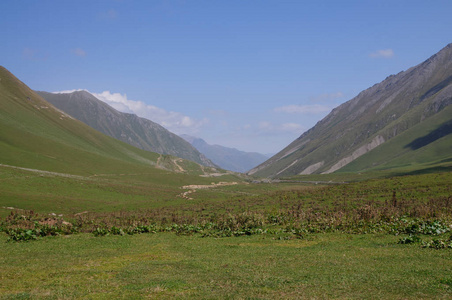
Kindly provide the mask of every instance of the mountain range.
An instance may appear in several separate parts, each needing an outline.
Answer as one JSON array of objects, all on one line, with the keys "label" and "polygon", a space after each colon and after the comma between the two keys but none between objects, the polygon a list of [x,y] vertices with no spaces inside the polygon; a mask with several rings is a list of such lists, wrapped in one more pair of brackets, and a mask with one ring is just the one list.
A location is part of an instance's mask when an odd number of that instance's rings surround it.
[{"label": "mountain range", "polygon": [[439,52],[420,64],[407,70],[388,77],[381,82],[361,92],[357,96],[334,109],[323,119],[281,151],[260,165],[251,170],[248,174],[266,177],[277,177],[338,172],[357,172],[395,168],[400,166],[425,168],[432,164],[452,160],[452,73],[452,44],[449,44]]},{"label": "mountain range", "polygon": [[162,154],[170,155],[193,161],[202,165],[210,167],[216,167],[213,163],[197,150],[189,143],[177,135],[172,133],[158,124],[134,114],[120,112],[103,102],[87,91],[77,91],[70,93],[53,93],[38,91],[36,93],[60,110],[95,129],[107,135],[141,149]]},{"label": "mountain range", "polygon": [[96,176],[100,174],[111,174],[117,176],[126,173],[146,174],[153,177],[156,182],[175,173],[201,175],[219,172],[216,169],[202,166],[194,162],[169,155],[164,155],[139,149],[128,144],[103,134],[52,105],[18,79],[4,67],[0,67],[0,166],[7,167],[33,169],[37,171],[54,172],[66,174],[88,176]]},{"label": "mountain range", "polygon": [[[274,178],[313,174],[326,174],[336,172],[359,172],[403,168],[415,170],[432,168],[452,160],[452,45],[451,43],[421,64],[391,76],[360,93],[354,98],[335,108],[324,118],[281,151],[247,173],[251,175]],[[215,165],[188,142],[151,121],[129,114],[118,112],[89,93],[81,91],[68,94],[56,94],[33,91],[2,66],[0,69],[0,165],[11,166],[82,175],[92,175],[100,172],[117,174],[125,170],[163,175],[160,170],[176,172],[190,172],[198,175],[217,172]],[[215,145],[211,146],[201,139],[185,137],[220,165],[231,164],[224,168],[247,168],[246,162],[251,164],[251,156],[236,150]]]},{"label": "mountain range", "polygon": [[177,136],[158,124],[147,119],[139,117],[134,114],[120,112],[97,98],[87,91],[80,90],[69,93],[52,93],[40,91],[35,92],[54,106],[80,121],[105,134],[141,149],[162,154],[170,155],[193,161],[202,165],[210,167],[219,167],[231,171],[243,173],[265,161],[269,158],[259,153],[246,152],[218,145],[209,145],[202,139],[185,135]]},{"label": "mountain range", "polygon": [[267,160],[269,157],[259,153],[253,152],[246,152],[233,148],[226,147],[218,145],[211,145],[202,139],[186,135],[180,135],[199,151],[212,161],[215,164],[224,169],[236,172],[244,173],[256,166]]}]

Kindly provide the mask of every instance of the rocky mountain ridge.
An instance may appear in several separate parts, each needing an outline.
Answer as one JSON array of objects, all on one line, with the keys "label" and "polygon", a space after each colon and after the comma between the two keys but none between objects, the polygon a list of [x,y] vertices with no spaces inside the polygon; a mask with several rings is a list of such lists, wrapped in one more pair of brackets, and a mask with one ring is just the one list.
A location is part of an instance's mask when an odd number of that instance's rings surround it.
[{"label": "rocky mountain ridge", "polygon": [[213,163],[197,150],[189,143],[175,134],[172,133],[160,125],[147,119],[139,117],[134,114],[120,112],[103,102],[87,91],[77,91],[70,93],[53,93],[38,91],[37,93],[47,101],[59,109],[99,131],[107,135],[144,150],[174,156],[193,161],[202,165],[210,167],[216,167]]},{"label": "rocky mountain ridge", "polygon": [[[248,174],[273,177],[288,176],[300,174],[329,173],[341,170],[367,153],[376,151],[389,141],[397,137],[411,128],[419,126],[418,133],[422,132],[422,126],[433,122],[430,118],[441,117],[445,124],[449,122],[452,116],[443,112],[452,102],[452,44],[449,44],[439,52],[420,64],[396,75],[389,76],[383,81],[363,91],[352,99],[334,109],[323,119],[280,152],[259,166],[251,170]],[[389,161],[375,162],[374,166],[388,164]],[[402,148],[398,156],[406,154],[407,148]],[[413,134],[413,139],[418,138]],[[391,156],[395,159],[394,152]]]}]

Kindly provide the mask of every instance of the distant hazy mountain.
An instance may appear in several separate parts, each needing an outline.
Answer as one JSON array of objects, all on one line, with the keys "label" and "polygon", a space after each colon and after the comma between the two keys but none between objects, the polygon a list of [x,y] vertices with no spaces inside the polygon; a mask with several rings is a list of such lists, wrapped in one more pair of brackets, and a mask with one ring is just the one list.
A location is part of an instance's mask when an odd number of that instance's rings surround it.
[{"label": "distant hazy mountain", "polygon": [[159,125],[151,121],[132,114],[120,112],[98,99],[87,91],[78,91],[70,93],[50,93],[39,91],[39,95],[59,109],[99,131],[105,134],[141,149],[158,153],[175,156],[196,162],[205,166],[214,167],[216,166],[197,150],[188,142]]},{"label": "distant hazy mountain", "polygon": [[330,114],[276,155],[248,173],[262,176],[276,177],[300,174],[327,173],[338,171],[358,171],[406,166],[415,168],[417,165],[452,160],[452,87],[452,43],[439,52],[420,64],[396,75],[391,75],[381,82],[362,92],[356,97],[334,109]]},{"label": "distant hazy mountain", "polygon": [[186,135],[181,135],[182,138],[191,143],[194,147],[208,158],[214,163],[224,169],[237,172],[245,172],[258,165],[268,159],[268,156],[259,153],[251,152],[245,152],[238,150],[234,148],[230,148],[218,145],[211,145],[207,143],[202,139]]}]

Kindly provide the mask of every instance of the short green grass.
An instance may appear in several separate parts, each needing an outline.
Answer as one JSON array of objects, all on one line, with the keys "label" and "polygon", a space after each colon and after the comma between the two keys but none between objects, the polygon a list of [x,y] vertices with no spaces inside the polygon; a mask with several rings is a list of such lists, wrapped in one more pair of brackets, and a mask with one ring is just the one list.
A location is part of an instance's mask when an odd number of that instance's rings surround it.
[{"label": "short green grass", "polygon": [[373,299],[445,299],[452,296],[452,251],[441,251],[397,244],[397,237],[384,235],[315,234],[304,240],[282,241],[260,236],[215,239],[196,236],[178,236],[168,233],[127,236],[110,236],[98,238],[85,234],[64,237],[50,238],[28,243],[5,243],[5,236],[0,236],[0,296],[7,299],[76,299],[147,298],[170,299],[178,298],[205,299],[291,299],[310,298]]},{"label": "short green grass", "polygon": [[[83,177],[66,177],[0,166],[0,216],[9,212],[5,207],[11,207],[45,213],[65,214],[86,211],[103,212],[125,210],[133,210],[146,209],[165,206],[179,206],[188,202],[179,195],[184,192],[183,186],[193,184],[209,185],[213,182],[228,181],[242,181],[242,179],[232,175],[211,178],[175,173],[158,169],[145,169],[143,173],[136,173],[126,172],[122,174],[99,174],[95,176]],[[199,195],[204,195],[202,199],[219,197],[223,199],[228,195],[234,194],[234,191],[217,191],[208,190],[199,191]],[[199,197],[197,199],[188,203],[199,203]]]},{"label": "short green grass", "polygon": [[[207,185],[212,182],[242,180],[236,177],[219,177],[207,178],[158,170],[145,174],[107,174],[82,178],[70,178],[42,174],[0,166],[0,215],[4,216],[11,211],[4,207],[32,210],[41,213],[72,214],[84,211],[97,212],[129,211],[160,208],[168,208],[174,211],[202,211],[207,214],[238,211],[258,211],[287,209],[294,205],[322,209],[332,204],[351,203],[356,206],[372,202],[383,202],[392,199],[394,191],[398,200],[407,201],[414,199],[425,201],[433,197],[450,197],[452,193],[452,172],[411,176],[404,176],[369,180],[336,185],[300,183],[296,182],[286,183],[257,184],[242,182],[236,185],[200,190],[190,194],[191,200],[185,199],[179,196],[185,191],[182,186],[193,184],[202,184]],[[348,178],[343,173],[341,177],[336,177],[337,182]]]},{"label": "short green grass", "polygon": [[[153,174],[104,175],[81,179],[56,176],[42,176],[33,172],[8,168],[0,168],[1,205],[37,210],[44,218],[51,212],[64,213],[63,219],[69,218],[72,213],[87,210],[95,212],[90,216],[95,223],[97,218],[122,216],[118,211],[129,210],[131,214],[123,213],[124,219],[133,215],[134,211],[151,216],[173,222],[188,220],[195,222],[209,220],[218,215],[218,220],[241,215],[244,211],[256,216],[283,218],[291,213],[309,213],[308,218],[298,217],[286,224],[282,220],[278,225],[264,224],[264,228],[281,230],[288,226],[296,227],[299,218],[307,228],[312,225],[320,231],[304,232],[300,238],[284,232],[218,238],[221,234],[204,237],[201,233],[178,235],[174,232],[97,236],[85,233],[40,238],[36,241],[24,242],[7,242],[7,233],[0,233],[0,299],[109,299],[113,298],[198,299],[305,299],[319,298],[360,299],[444,299],[452,297],[452,249],[421,248],[421,244],[398,244],[406,234],[399,236],[386,231],[362,231],[353,229],[327,230],[322,225],[334,224],[342,212],[359,215],[361,207],[371,207],[367,212],[375,212],[381,207],[394,205],[401,212],[405,211],[434,219],[441,216],[450,224],[452,208],[441,201],[450,201],[452,194],[452,173],[429,174],[369,180],[337,185],[296,183],[258,184],[242,184],[195,191],[192,201],[176,196],[183,191],[180,186],[193,183],[208,184],[221,178],[204,178],[181,174],[152,182]],[[432,238],[449,239],[450,232],[434,237],[420,235],[424,242]],[[10,213],[10,209],[0,208],[3,217]],[[442,203],[441,209],[433,210],[428,208]]]}]

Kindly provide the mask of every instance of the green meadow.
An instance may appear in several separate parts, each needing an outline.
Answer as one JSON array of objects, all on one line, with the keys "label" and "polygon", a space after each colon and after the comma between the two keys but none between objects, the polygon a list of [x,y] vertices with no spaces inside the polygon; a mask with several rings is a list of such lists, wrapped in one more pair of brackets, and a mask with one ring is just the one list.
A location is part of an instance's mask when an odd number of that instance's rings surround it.
[{"label": "green meadow", "polygon": [[[315,177],[292,178],[292,181],[259,183],[238,175],[203,177],[156,169],[147,173],[99,174],[95,176],[71,176],[61,173],[46,173],[1,166],[0,171],[0,228],[0,299],[107,299],[116,298],[139,299],[297,299],[310,298],[361,299],[444,299],[452,297],[452,172],[386,177],[374,173],[374,179],[334,175],[322,181]],[[186,199],[180,195],[191,190]],[[182,188],[195,183],[198,187]],[[221,182],[231,183],[212,186]]]},{"label": "green meadow", "polygon": [[270,236],[249,236],[215,239],[196,236],[180,236],[170,233],[159,233],[128,236],[108,236],[99,238],[88,234],[49,238],[27,243],[6,243],[6,236],[0,238],[1,259],[0,292],[4,299],[109,299],[113,298],[142,299],[146,298],[165,299],[288,299],[311,298],[376,299],[447,299],[452,295],[451,251],[424,249],[417,246],[397,244],[398,237],[389,235],[316,234],[302,240],[276,240]]}]

